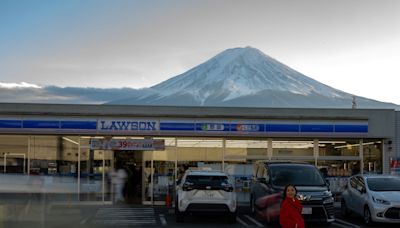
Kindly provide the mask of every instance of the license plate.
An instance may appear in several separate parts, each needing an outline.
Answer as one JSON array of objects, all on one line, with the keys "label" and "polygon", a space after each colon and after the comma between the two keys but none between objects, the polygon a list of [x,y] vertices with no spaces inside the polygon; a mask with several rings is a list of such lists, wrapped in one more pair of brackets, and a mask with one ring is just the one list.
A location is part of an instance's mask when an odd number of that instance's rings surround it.
[{"label": "license plate", "polygon": [[215,197],[214,194],[216,193],[210,192],[206,192],[206,194],[205,195],[209,198],[214,198]]},{"label": "license plate", "polygon": [[303,207],[302,212],[302,214],[312,214],[312,208],[310,207]]}]

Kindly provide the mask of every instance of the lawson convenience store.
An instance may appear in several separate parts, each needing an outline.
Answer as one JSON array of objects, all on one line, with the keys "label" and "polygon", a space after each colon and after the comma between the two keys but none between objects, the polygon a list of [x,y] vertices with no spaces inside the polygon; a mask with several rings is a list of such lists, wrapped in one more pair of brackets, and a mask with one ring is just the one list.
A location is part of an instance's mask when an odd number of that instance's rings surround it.
[{"label": "lawson convenience store", "polygon": [[[175,182],[186,169],[204,169],[223,170],[231,174],[234,179],[239,202],[248,202],[248,194],[251,183],[252,163],[256,160],[289,160],[309,162],[316,165],[331,179],[333,191],[341,192],[342,180],[355,173],[388,173],[391,155],[395,153],[392,149],[391,144],[395,137],[395,111],[379,109],[304,109],[196,107],[145,106],[95,105],[29,104],[18,104],[2,103],[0,107],[0,166],[3,170],[0,191],[13,191],[11,186],[20,186],[19,190],[33,191],[34,187],[42,191],[55,194],[54,200],[66,200],[62,195],[68,194],[68,200],[79,202],[92,202],[107,203],[112,202],[113,185],[109,177],[111,170],[125,169],[128,175],[125,191],[126,200],[131,203],[146,204],[165,204],[166,195],[174,196]],[[39,177],[43,180],[39,187],[28,184],[30,179]]]}]

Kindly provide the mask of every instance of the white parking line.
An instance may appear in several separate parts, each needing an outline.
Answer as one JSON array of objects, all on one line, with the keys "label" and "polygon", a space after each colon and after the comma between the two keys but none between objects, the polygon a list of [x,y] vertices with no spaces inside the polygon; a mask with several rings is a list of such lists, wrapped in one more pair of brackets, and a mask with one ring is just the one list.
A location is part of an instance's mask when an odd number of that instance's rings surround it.
[{"label": "white parking line", "polygon": [[250,226],[238,217],[235,219],[240,223],[246,227]]},{"label": "white parking line", "polygon": [[244,216],[255,224],[259,227],[265,227],[263,225],[254,219],[247,215],[244,215]]},{"label": "white parking line", "polygon": [[348,227],[347,225],[343,225],[339,223],[335,222],[331,224],[334,224],[335,227],[345,228],[349,228]]},{"label": "white parking line", "polygon": [[348,226],[350,226],[354,228],[360,228],[360,226],[347,222],[343,220],[335,218],[337,219],[335,219],[337,223],[338,222],[344,224]]},{"label": "white parking line", "polygon": [[81,220],[80,224],[82,224],[82,225],[86,223],[88,219],[89,218],[84,218],[86,219]]},{"label": "white parking line", "polygon": [[164,214],[159,214],[160,220],[162,225],[165,226],[167,225],[167,222],[165,218]]}]

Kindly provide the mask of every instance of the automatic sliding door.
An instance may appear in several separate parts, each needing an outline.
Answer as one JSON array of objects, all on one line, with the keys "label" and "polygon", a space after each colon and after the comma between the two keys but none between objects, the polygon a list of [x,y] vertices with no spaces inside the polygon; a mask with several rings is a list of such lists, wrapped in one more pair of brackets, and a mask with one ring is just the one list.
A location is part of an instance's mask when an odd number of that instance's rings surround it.
[{"label": "automatic sliding door", "polygon": [[145,151],[143,154],[143,176],[142,180],[143,186],[142,192],[143,200],[143,204],[158,205],[165,205],[166,201],[172,199],[174,194],[175,188],[175,166],[176,154],[174,149],[167,149],[164,151]]}]

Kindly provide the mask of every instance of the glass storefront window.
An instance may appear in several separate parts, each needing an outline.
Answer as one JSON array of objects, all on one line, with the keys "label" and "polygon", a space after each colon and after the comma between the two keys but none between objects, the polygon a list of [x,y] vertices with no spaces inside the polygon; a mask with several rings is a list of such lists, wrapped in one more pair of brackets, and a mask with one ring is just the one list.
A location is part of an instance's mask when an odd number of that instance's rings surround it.
[{"label": "glass storefront window", "polygon": [[143,151],[144,170],[142,183],[144,187],[143,192],[144,195],[143,200],[146,204],[150,203],[157,204],[165,204],[168,197],[172,198],[175,194],[175,167],[176,155],[175,138],[153,138],[156,139],[163,139],[165,143],[165,151]]},{"label": "glass storefront window", "polygon": [[[177,144],[177,154],[178,166],[187,163],[188,168],[200,168],[216,170],[222,170],[223,148],[223,143],[222,139],[178,139]],[[189,161],[193,163],[191,165]]]},{"label": "glass storefront window", "polygon": [[359,174],[360,172],[360,161],[352,160],[347,161],[339,160],[318,160],[317,162],[317,166],[325,177],[336,177],[340,176],[344,177],[348,177],[352,175]]},{"label": "glass storefront window", "polygon": [[[345,161],[341,160],[318,160],[317,166],[325,178],[329,181],[330,189],[335,196],[339,196],[345,190],[347,183],[348,178],[352,175],[359,174],[360,172],[360,161],[354,160],[349,160]],[[340,198],[336,199],[340,201]]]},{"label": "glass storefront window", "polygon": [[261,157],[263,156],[267,157],[268,145],[268,141],[266,140],[226,140],[225,159],[225,161],[233,160],[232,161],[236,160],[241,157],[244,158],[247,156],[257,156]]},{"label": "glass storefront window", "polygon": [[[164,202],[168,195],[174,196],[175,187],[175,180],[180,178],[187,169],[224,170],[232,175],[237,187],[235,191],[243,202],[247,202],[253,161],[262,159],[302,161],[317,164],[323,174],[334,182],[331,186],[340,189],[340,179],[359,173],[361,168],[366,173],[382,173],[382,140],[338,139],[300,140],[280,139],[236,138],[223,139],[219,138],[194,138],[156,137],[152,139],[163,139],[165,143],[165,151],[145,151],[129,150],[125,151],[101,150],[90,150],[90,138],[105,138],[100,136],[36,135],[29,136],[17,135],[0,135],[0,164],[3,172],[15,174],[32,174],[29,176],[41,176],[49,191],[58,191],[72,195],[68,200],[93,201],[111,201],[113,192],[110,174],[113,168],[118,169],[122,167],[127,170],[127,191],[134,193],[130,198],[131,202],[139,203],[144,202],[149,203]],[[319,155],[314,158],[314,142],[319,142]],[[362,141],[363,161],[364,167],[360,167],[360,143]],[[121,136],[113,138],[130,139],[143,139],[147,137],[130,137]],[[78,173],[80,169],[80,184],[78,187]]]},{"label": "glass storefront window", "polygon": [[314,154],[314,145],[313,141],[275,141],[275,139],[272,143],[273,152],[273,156],[284,157],[309,156],[313,156]]},{"label": "glass storefront window", "polygon": [[359,156],[359,140],[347,140],[325,141],[325,140],[319,142],[319,156]]},{"label": "glass storefront window", "polygon": [[364,173],[370,173],[381,174],[382,172],[382,141],[378,140],[364,140],[362,146],[363,144],[363,148],[364,168]]},{"label": "glass storefront window", "polygon": [[240,202],[249,202],[250,198],[250,194],[252,179],[252,174],[253,166],[252,162],[236,162],[228,161],[230,162],[225,162],[224,171],[230,174],[230,178],[231,177],[234,184],[234,189],[236,193],[237,199]]},{"label": "glass storefront window", "polygon": [[28,136],[10,136],[2,135],[0,138],[0,158],[1,172],[6,173],[15,173],[26,174],[28,171],[28,162],[27,164],[28,158]]}]

